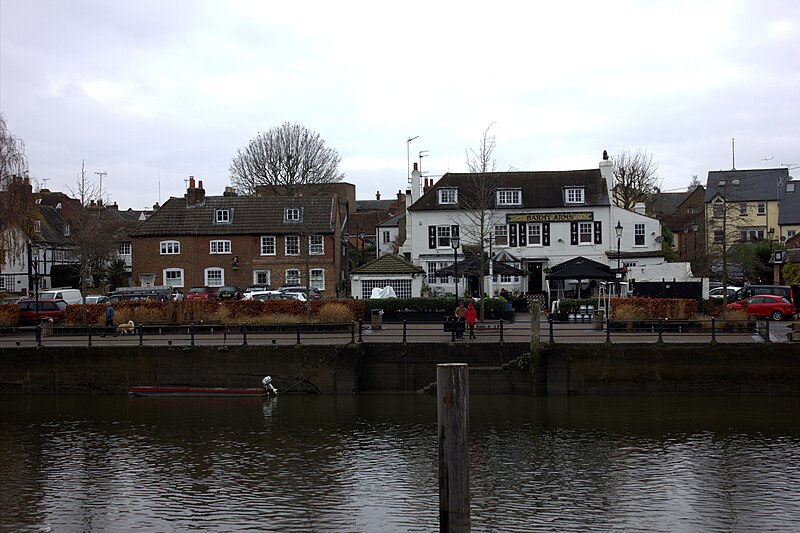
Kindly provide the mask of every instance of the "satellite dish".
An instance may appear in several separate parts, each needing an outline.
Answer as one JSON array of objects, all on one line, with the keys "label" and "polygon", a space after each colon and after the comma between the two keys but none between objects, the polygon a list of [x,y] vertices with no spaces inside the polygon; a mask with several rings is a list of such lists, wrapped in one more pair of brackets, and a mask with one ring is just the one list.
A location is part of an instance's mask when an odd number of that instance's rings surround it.
[{"label": "satellite dish", "polygon": [[655,242],[660,244],[663,240],[662,236],[659,236],[655,237]]}]

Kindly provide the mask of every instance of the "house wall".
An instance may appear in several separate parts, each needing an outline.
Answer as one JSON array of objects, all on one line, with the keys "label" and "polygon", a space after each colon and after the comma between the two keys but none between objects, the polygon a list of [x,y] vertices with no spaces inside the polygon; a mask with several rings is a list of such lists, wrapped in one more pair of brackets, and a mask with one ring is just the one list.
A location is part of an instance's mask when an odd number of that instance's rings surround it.
[{"label": "house wall", "polygon": [[[254,284],[254,270],[270,270],[270,284],[276,287],[285,283],[285,271],[298,268],[301,272],[301,283],[305,284],[305,250],[308,242],[300,242],[303,249],[300,256],[284,256],[285,238],[281,235],[276,235],[276,256],[260,256],[260,235],[220,235],[184,236],[176,237],[136,237],[132,239],[133,274],[135,285],[141,284],[141,273],[152,273],[156,274],[155,285],[164,285],[163,269],[176,268],[184,270],[184,288],[205,284],[205,269],[211,267],[221,268],[224,272],[224,284],[245,287]],[[324,255],[311,255],[310,268],[323,268],[325,272],[325,287],[317,287],[335,296],[337,284],[336,236],[326,235],[324,242]],[[210,240],[231,240],[231,254],[210,254]],[[160,243],[165,240],[176,240],[180,242],[180,255],[160,255]],[[238,269],[234,268],[233,261],[238,255]]]},{"label": "house wall", "polygon": [[[379,257],[388,253],[394,253],[394,243],[396,242],[398,235],[398,227],[384,227],[378,226],[376,230],[377,256]],[[384,242],[384,232],[389,232],[389,242]]]}]

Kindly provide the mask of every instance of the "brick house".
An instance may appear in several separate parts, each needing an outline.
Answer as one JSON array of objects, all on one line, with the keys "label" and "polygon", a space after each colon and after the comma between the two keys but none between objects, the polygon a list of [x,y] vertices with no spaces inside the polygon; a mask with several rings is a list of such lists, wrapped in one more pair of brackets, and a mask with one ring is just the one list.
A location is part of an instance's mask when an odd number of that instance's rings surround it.
[{"label": "brick house", "polygon": [[[135,285],[146,286],[168,285],[184,289],[194,286],[235,286],[300,284],[318,288],[327,297],[334,297],[342,292],[342,221],[336,192],[304,197],[258,196],[237,196],[230,188],[221,196],[206,196],[201,180],[196,188],[194,178],[190,177],[187,193],[183,198],[171,198],[131,233],[133,281]],[[306,273],[307,266],[310,274],[310,281]]]}]

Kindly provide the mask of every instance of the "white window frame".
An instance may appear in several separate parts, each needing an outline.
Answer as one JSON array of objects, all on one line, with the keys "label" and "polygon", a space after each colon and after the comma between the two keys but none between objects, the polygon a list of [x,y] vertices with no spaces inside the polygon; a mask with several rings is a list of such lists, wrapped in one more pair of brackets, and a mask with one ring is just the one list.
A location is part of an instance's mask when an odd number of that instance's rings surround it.
[{"label": "white window frame", "polygon": [[438,203],[441,205],[454,205],[458,204],[458,189],[454,188],[441,188],[437,190],[438,196]]},{"label": "white window frame", "polygon": [[71,232],[70,224],[65,224],[64,229],[64,236],[70,236]]},{"label": "white window frame", "polygon": [[219,224],[227,224],[231,223],[231,216],[230,209],[215,209],[215,222]]},{"label": "white window frame", "polygon": [[758,202],[757,207],[757,215],[765,215],[766,213],[766,202]]},{"label": "white window frame", "polygon": [[309,255],[324,255],[324,236],[320,235],[310,235],[308,238]]},{"label": "white window frame", "polygon": [[634,226],[634,246],[639,247],[646,246],[646,225],[643,223],[635,223]]},{"label": "white window frame", "polygon": [[520,206],[522,203],[522,191],[519,189],[500,189],[496,191],[496,204],[498,207],[505,206]]},{"label": "white window frame", "polygon": [[389,244],[391,241],[391,232],[388,230],[382,230],[382,243],[385,244]]},{"label": "white window frame", "polygon": [[[287,269],[284,274],[285,284],[290,285],[300,285],[301,275],[300,269]],[[290,276],[290,273],[296,273],[296,277],[295,275]]]},{"label": "white window frame", "polygon": [[40,234],[42,233],[42,225],[41,220],[35,220],[34,223],[34,229],[35,233]]},{"label": "white window frame", "polygon": [[160,255],[180,255],[180,241],[174,240],[165,240],[160,242]]},{"label": "white window frame", "polygon": [[494,225],[494,244],[498,246],[508,246],[508,225]]},{"label": "white window frame", "polygon": [[[225,272],[223,268],[217,267],[209,267],[204,270],[204,277],[205,285],[211,287],[220,287],[225,285]],[[215,274],[219,271],[219,279],[215,276],[211,277],[211,274]]]},{"label": "white window frame", "polygon": [[[271,285],[271,271],[268,269],[258,269],[253,271],[253,285]],[[266,282],[259,279],[259,275],[265,275]]]},{"label": "white window frame", "polygon": [[578,245],[591,245],[594,243],[593,238],[593,222],[578,222]]},{"label": "white window frame", "polygon": [[[527,223],[527,246],[540,247],[543,245],[542,236],[542,223]],[[534,240],[538,240],[538,242],[534,242]]]},{"label": "white window frame", "polygon": [[747,216],[748,212],[748,204],[745,202],[740,202],[739,207],[739,215],[742,216]]},{"label": "white window frame", "polygon": [[265,256],[272,256],[276,255],[276,236],[261,236],[260,241],[260,255]]},{"label": "white window frame", "polygon": [[724,214],[725,203],[722,199],[718,199],[713,202],[712,207],[712,217],[717,218],[722,218]]},{"label": "white window frame", "polygon": [[584,188],[580,187],[571,187],[565,189],[565,203],[570,204],[581,204],[585,203],[585,193]]},{"label": "white window frame", "polygon": [[[286,235],[284,239],[285,240],[284,253],[285,256],[300,256],[300,235]],[[293,250],[296,247],[296,253],[290,253],[290,246]]]},{"label": "white window frame", "polygon": [[298,207],[287,207],[284,211],[284,221],[287,222],[296,223],[301,221],[301,209]]},{"label": "white window frame", "polygon": [[450,242],[452,235],[452,229],[450,225],[437,225],[436,228],[436,245],[437,249],[451,249]]},{"label": "white window frame", "polygon": [[[184,287],[184,269],[180,268],[165,268],[162,272],[163,285],[168,286],[182,288]],[[169,274],[179,273],[180,274],[179,278],[173,277],[173,280],[177,280],[179,281],[170,283]]]},{"label": "white window frame", "polygon": [[310,281],[309,282],[309,288],[315,288],[319,290],[319,291],[323,291],[325,287],[325,270],[321,268],[317,268],[315,269],[310,269],[309,274]]},{"label": "white window frame", "polygon": [[131,255],[132,251],[132,244],[130,243],[120,243],[119,247],[118,254],[122,256]]},{"label": "white window frame", "polygon": [[231,240],[210,240],[210,254],[231,254]]}]

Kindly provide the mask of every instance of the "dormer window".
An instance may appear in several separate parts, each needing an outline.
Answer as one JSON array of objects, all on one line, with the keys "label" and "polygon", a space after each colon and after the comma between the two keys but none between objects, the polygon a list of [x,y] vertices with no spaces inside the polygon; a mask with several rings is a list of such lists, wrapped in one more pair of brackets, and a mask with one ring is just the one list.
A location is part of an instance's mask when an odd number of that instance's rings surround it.
[{"label": "dormer window", "polygon": [[64,227],[64,231],[63,229],[64,236],[69,237],[70,235],[70,226],[69,224],[65,224]]},{"label": "dormer window", "polygon": [[565,188],[565,204],[581,204],[585,203],[584,196],[584,188],[580,187]]},{"label": "dormer window", "polygon": [[40,234],[41,234],[42,230],[41,221],[39,220],[35,220],[34,223],[34,229],[35,233]]},{"label": "dormer window", "polygon": [[284,222],[294,223],[301,222],[302,218],[302,209],[297,207],[286,207],[284,213]]},{"label": "dormer window", "polygon": [[458,202],[458,190],[455,188],[442,188],[438,190],[438,203],[441,205],[456,205]]},{"label": "dormer window", "polygon": [[499,189],[496,194],[496,203],[498,207],[507,206],[520,206],[522,202],[522,193],[520,189]]},{"label": "dormer window", "polygon": [[232,209],[215,209],[215,222],[218,224],[227,224],[231,223],[232,218],[231,214]]}]

